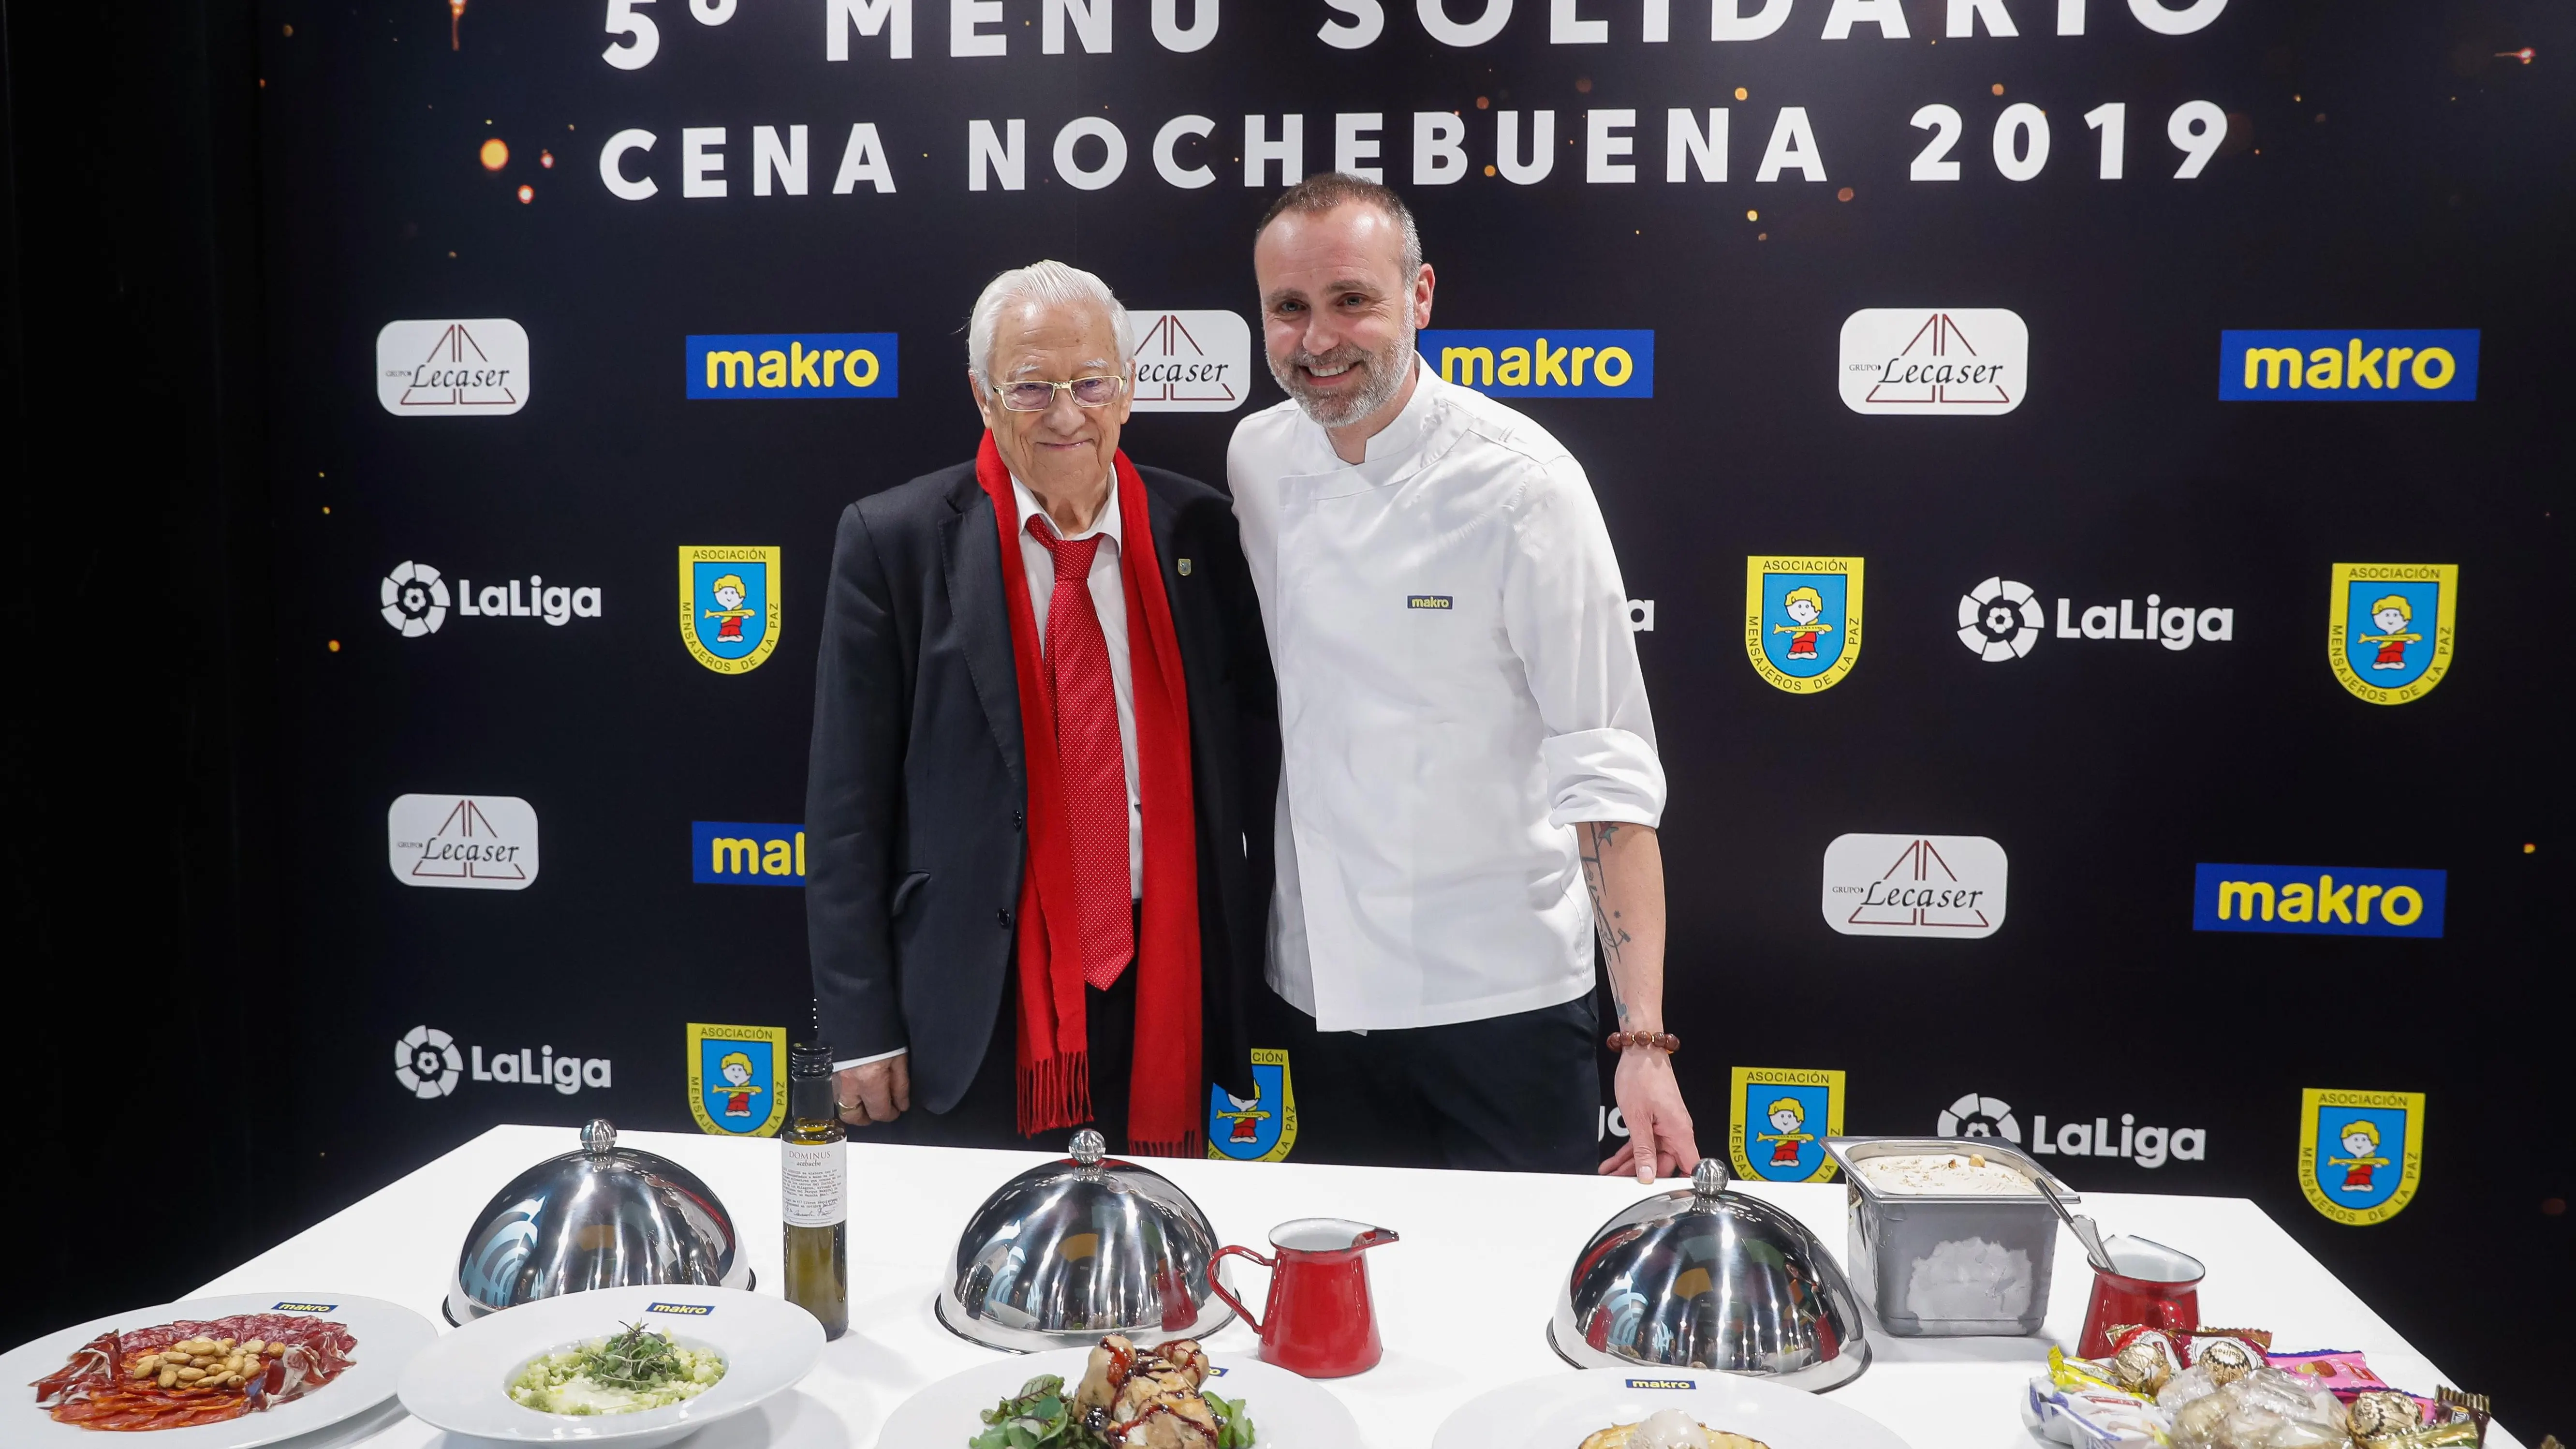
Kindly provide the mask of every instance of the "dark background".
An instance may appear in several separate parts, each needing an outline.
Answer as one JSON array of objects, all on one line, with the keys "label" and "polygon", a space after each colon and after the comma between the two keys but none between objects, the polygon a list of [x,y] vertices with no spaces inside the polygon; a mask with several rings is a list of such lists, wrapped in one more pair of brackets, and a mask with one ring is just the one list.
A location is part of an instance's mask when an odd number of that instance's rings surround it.
[{"label": "dark background", "polygon": [[[1941,7],[1910,4],[1915,41],[1817,43],[1818,0],[1769,41],[1713,47],[1686,0],[1668,46],[1638,46],[1624,3],[1607,47],[1547,47],[1538,0],[1492,46],[1444,51],[1392,4],[1386,38],[1355,54],[1315,43],[1320,4],[1233,5],[1210,50],[1165,54],[1128,0],[1110,57],[1040,57],[1015,0],[1009,61],[948,61],[944,6],[922,5],[913,62],[822,63],[811,5],[746,3],[722,30],[661,3],[662,55],[637,74],[601,65],[598,5],[473,5],[452,51],[444,4],[31,6],[7,4],[7,388],[23,648],[6,755],[20,1090],[38,1125],[10,1196],[39,1281],[0,1316],[0,1338],[180,1292],[499,1120],[686,1128],[684,1022],[803,1023],[803,921],[796,893],[689,884],[689,821],[797,819],[817,605],[833,516],[848,499],[965,455],[976,425],[954,378],[964,309],[988,274],[1043,252],[1102,271],[1135,306],[1252,308],[1235,117],[1303,111],[1310,169],[1329,165],[1333,110],[1386,111],[1383,163],[1404,184],[1413,109],[1461,109],[1480,170],[1497,106],[1555,108],[1561,143],[1591,104],[1638,107],[1637,186],[1583,186],[1578,144],[1543,184],[1415,188],[1446,326],[1654,327],[1659,397],[1525,405],[1586,462],[1654,632],[1639,636],[1671,772],[1672,1007],[1704,1146],[1723,1142],[1729,1064],[1845,1068],[1853,1132],[1919,1131],[1964,1091],[2045,1113],[2207,1127],[2206,1163],[2058,1162],[2078,1188],[2249,1195],[2529,1440],[2569,1426],[2571,1094],[2564,1063],[2567,594],[2565,371],[2576,23],[2555,4],[2238,4],[2196,37],[2153,38],[2104,0],[2081,41],[2051,35],[2053,6],[2016,0],[2023,38],[1935,44]],[[2032,397],[2000,420],[1855,418],[1833,394],[1836,329],[1859,306],[2010,306],[2031,326]],[[2478,326],[2481,396],[2469,406],[2219,406],[2210,372],[2221,328]],[[2011,914],[1996,937],[1965,943],[1837,937],[1817,918],[1816,859],[1852,831],[1991,835],[2012,854]],[[2452,892],[2442,941],[2191,933],[2191,864],[2202,859],[2445,868]],[[2327,566],[2363,558],[2460,564],[2459,652],[2439,689],[2400,709],[2352,700],[2319,660]],[[1745,664],[1735,614],[1748,552],[1866,556],[1869,640],[1850,678],[1812,699],[1772,691]],[[2428,1092],[2424,1182],[2403,1214],[2369,1229],[2328,1223],[2297,1192],[2298,1091],[2307,1085]],[[898,401],[683,405],[676,371],[687,332],[899,331],[907,385]],[[2237,610],[2237,640],[2182,652],[2050,640],[2011,666],[1983,665],[1951,638],[1957,594],[1996,572],[2084,604],[2145,595]],[[394,420],[372,398],[373,334],[394,317],[498,317],[532,334],[533,402],[508,419]],[[543,872],[524,893],[405,890],[382,868],[383,810],[407,791],[522,795],[542,816]],[[673,552],[680,543],[784,544],[785,638],[768,664],[732,679],[699,668],[671,634]],[[407,557],[456,573],[602,587],[605,618],[398,637],[375,616],[377,579]],[[391,1082],[391,1041],[422,1021],[476,1044],[613,1058],[616,1087],[573,1097],[477,1082],[424,1104]],[[1088,195],[1045,179],[1055,127],[1101,106],[1129,132],[1127,176]],[[1662,109],[1731,106],[1733,182],[1662,184]],[[1130,451],[1213,480],[1236,415],[1139,415]],[[1029,191],[963,190],[965,117],[1029,118]],[[812,194],[749,196],[750,126],[813,126]],[[2055,154],[2031,183],[1994,175],[1985,128],[2015,100],[2050,108]],[[2197,182],[2173,182],[2162,117],[2196,97],[2234,114],[2228,149]],[[1808,107],[1831,181],[1750,182],[1776,105]],[[1907,183],[1914,107],[1938,99],[1966,114],[1959,184]],[[1165,187],[1145,151],[1163,118],[1218,117],[1207,190]],[[598,143],[628,124],[657,131],[652,202],[616,202],[596,182]],[[829,195],[842,133],[859,118],[883,129],[902,190]],[[727,125],[729,199],[681,200],[678,129]],[[2127,101],[2130,180],[2097,182],[2085,109]],[[492,134],[514,151],[497,176],[473,159]]]}]

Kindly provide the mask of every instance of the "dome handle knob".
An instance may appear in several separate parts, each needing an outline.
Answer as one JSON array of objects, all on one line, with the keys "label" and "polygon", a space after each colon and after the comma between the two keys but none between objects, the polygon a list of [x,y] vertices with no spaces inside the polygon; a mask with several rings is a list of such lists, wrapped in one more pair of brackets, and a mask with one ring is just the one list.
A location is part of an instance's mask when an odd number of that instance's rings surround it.
[{"label": "dome handle knob", "polygon": [[614,1149],[616,1138],[616,1132],[611,1122],[604,1118],[596,1118],[585,1125],[581,1133],[581,1142],[584,1152],[593,1155],[606,1154]]},{"label": "dome handle knob", "polygon": [[1097,1129],[1083,1128],[1074,1134],[1069,1145],[1070,1156],[1081,1167],[1095,1167],[1102,1161],[1106,1151],[1105,1137]]},{"label": "dome handle knob", "polygon": [[1710,1202],[1724,1192],[1728,1179],[1726,1168],[1715,1157],[1703,1156],[1692,1174],[1691,1182],[1693,1195],[1702,1203]]}]

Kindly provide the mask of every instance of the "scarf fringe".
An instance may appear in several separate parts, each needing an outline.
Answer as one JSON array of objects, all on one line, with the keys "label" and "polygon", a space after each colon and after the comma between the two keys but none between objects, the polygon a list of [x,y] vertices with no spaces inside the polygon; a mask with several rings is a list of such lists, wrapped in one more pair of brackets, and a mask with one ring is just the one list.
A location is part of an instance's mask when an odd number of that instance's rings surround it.
[{"label": "scarf fringe", "polygon": [[1193,1158],[1205,1156],[1206,1151],[1203,1137],[1198,1132],[1189,1132],[1176,1141],[1145,1141],[1131,1137],[1127,1147],[1128,1155],[1173,1158]]},{"label": "scarf fringe", "polygon": [[1088,1051],[1050,1057],[1022,1068],[1017,1075],[1017,1127],[1023,1136],[1080,1125],[1092,1119]]}]

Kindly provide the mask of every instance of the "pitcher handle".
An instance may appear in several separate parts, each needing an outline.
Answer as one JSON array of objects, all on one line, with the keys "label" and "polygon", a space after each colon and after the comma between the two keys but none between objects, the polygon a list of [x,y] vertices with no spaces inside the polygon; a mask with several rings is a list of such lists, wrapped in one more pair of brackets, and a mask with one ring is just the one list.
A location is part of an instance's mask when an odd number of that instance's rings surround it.
[{"label": "pitcher handle", "polygon": [[1260,1264],[1266,1269],[1275,1269],[1276,1262],[1249,1249],[1230,1245],[1219,1248],[1212,1256],[1207,1268],[1207,1280],[1210,1290],[1224,1301],[1259,1335],[1263,1332],[1263,1326],[1244,1304],[1225,1288],[1218,1276],[1218,1263],[1228,1255],[1238,1255]]}]

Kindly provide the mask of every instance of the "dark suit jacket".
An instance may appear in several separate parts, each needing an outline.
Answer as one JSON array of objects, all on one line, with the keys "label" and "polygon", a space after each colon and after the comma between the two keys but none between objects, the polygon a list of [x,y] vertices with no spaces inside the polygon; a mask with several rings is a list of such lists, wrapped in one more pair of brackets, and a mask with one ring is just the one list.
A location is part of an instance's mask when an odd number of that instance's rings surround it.
[{"label": "dark suit jacket", "polygon": [[[1013,1051],[1012,1038],[994,1029],[1012,967],[1025,838],[1023,738],[994,506],[964,463],[850,504],[840,519],[821,639],[805,818],[809,841],[806,897],[813,978],[822,1035],[841,1060],[908,1047],[914,1105],[943,1113],[961,1099],[988,1050]],[[1245,1015],[1262,984],[1279,749],[1274,676],[1228,498],[1178,473],[1141,467],[1152,535],[1183,658],[1191,722],[1207,1074],[1239,1096],[1252,1096]]]}]

